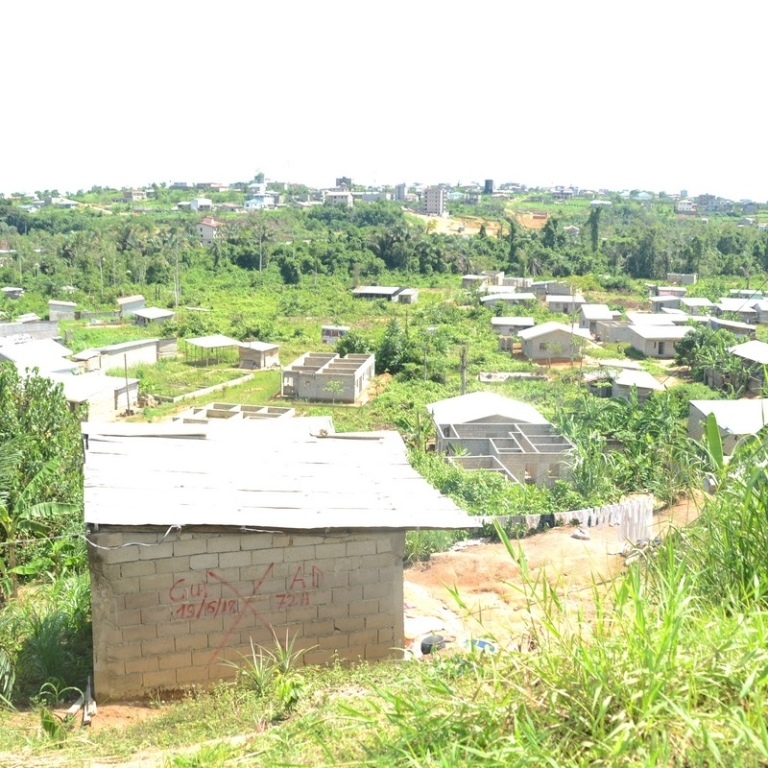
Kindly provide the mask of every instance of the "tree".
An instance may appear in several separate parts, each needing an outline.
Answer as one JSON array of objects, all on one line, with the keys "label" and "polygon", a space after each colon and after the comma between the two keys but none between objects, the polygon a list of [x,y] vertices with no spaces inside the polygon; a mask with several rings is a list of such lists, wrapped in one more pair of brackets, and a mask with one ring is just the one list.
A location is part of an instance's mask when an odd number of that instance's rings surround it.
[{"label": "tree", "polygon": [[0,443],[14,441],[20,445],[21,459],[14,467],[7,485],[8,502],[12,510],[22,492],[52,460],[60,462],[58,472],[48,475],[37,487],[36,501],[45,501],[82,504],[82,470],[83,460],[82,439],[78,414],[72,413],[64,397],[61,385],[34,374],[22,378],[12,364],[2,363],[0,367]]},{"label": "tree", "polygon": [[594,206],[591,209],[587,222],[590,232],[590,243],[592,252],[596,254],[599,250],[600,236],[600,222],[602,211],[602,206]]},{"label": "tree", "polygon": [[400,372],[407,363],[418,362],[418,358],[413,353],[411,342],[408,336],[404,331],[397,319],[391,319],[376,350],[376,373],[388,372],[393,374]]},{"label": "tree", "polygon": [[[71,523],[73,512],[82,506],[82,475],[83,453],[78,414],[71,413],[60,386],[35,374],[22,379],[12,364],[0,364],[0,541],[13,542],[19,538],[34,538],[43,535],[56,535]],[[0,591],[15,590],[16,576],[21,573],[31,573],[32,564],[19,565],[16,545],[9,544],[0,563]]]}]

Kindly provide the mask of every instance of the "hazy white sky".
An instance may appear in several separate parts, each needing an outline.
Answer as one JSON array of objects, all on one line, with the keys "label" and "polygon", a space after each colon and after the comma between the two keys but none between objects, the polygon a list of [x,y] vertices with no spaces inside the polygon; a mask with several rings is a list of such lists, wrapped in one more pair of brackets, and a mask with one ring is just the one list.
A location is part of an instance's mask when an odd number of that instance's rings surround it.
[{"label": "hazy white sky", "polygon": [[672,0],[637,3],[565,0],[369,1],[148,0],[42,0],[2,3],[3,108],[0,118],[0,191],[55,189],[70,191],[100,185],[119,187],[165,181],[230,181],[250,179],[258,169],[272,179],[331,186],[336,176],[351,176],[356,183],[451,182],[492,179],[530,184],[701,192],[768,201],[768,160],[762,144],[767,107],[764,88],[768,4],[760,2],[701,3]]}]

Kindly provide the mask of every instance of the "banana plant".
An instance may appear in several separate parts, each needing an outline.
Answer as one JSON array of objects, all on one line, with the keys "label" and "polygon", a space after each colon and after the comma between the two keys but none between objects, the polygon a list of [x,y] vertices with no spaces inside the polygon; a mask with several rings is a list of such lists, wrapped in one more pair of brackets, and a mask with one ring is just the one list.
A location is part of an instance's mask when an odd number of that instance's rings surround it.
[{"label": "banana plant", "polygon": [[32,576],[43,572],[50,561],[49,558],[37,557],[23,564],[19,563],[19,542],[45,537],[55,530],[58,522],[66,515],[76,511],[76,505],[53,502],[34,502],[41,488],[58,469],[58,460],[50,461],[31,479],[11,503],[10,485],[13,473],[22,457],[22,445],[14,440],[0,444],[0,543],[0,601],[17,595],[19,575]]}]

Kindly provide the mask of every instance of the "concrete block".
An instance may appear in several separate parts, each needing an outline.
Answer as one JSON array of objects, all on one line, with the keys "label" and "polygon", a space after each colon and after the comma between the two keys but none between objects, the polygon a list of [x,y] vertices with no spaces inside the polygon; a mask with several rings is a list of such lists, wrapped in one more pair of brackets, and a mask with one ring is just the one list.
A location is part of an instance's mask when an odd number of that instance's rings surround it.
[{"label": "concrete block", "polygon": [[362,646],[374,644],[378,643],[378,630],[362,630],[348,633],[349,643],[350,647],[357,646]]},{"label": "concrete block", "polygon": [[[132,592],[139,592],[139,579],[135,577],[131,579],[123,578],[118,581],[114,581],[109,585],[114,593],[117,595],[126,595]],[[103,590],[97,590],[97,592],[101,592]]]},{"label": "concrete block", "polygon": [[289,623],[299,622],[303,623],[312,621],[317,618],[318,612],[317,606],[308,605],[310,606],[305,606],[289,608],[287,612],[286,618]]},{"label": "concrete block", "polygon": [[388,627],[391,629],[394,625],[394,618],[391,614],[385,613],[376,613],[365,616],[365,629],[379,629]]},{"label": "concrete block", "polygon": [[107,648],[107,657],[109,661],[117,661],[141,658],[141,646],[139,642],[135,643],[119,645],[112,645]]},{"label": "concrete block", "polygon": [[396,651],[385,645],[374,644],[365,646],[365,660],[375,660],[393,657],[396,653]]},{"label": "concrete block", "polygon": [[204,669],[208,667],[212,659],[212,651],[206,647],[207,648],[197,651],[193,650],[191,662],[192,666]]},{"label": "concrete block", "polygon": [[392,626],[387,627],[383,627],[378,630],[378,643],[388,644],[390,646],[396,645],[397,647],[401,647],[404,643],[404,638],[395,638]]},{"label": "concrete block", "polygon": [[176,671],[177,684],[182,685],[189,685],[207,683],[209,679],[205,668],[199,669],[193,666],[190,666],[185,668],[178,668]]},{"label": "concrete block", "polygon": [[174,557],[202,554],[208,552],[206,538],[195,538],[173,542],[173,553]]},{"label": "concrete block", "polygon": [[349,604],[363,600],[363,593],[364,587],[358,586],[356,587],[346,587],[336,588],[332,590],[332,598],[334,603],[344,603]]},{"label": "concrete block", "polygon": [[158,602],[158,597],[157,593],[151,592],[140,592],[132,594],[126,595],[123,597],[125,608],[128,610],[157,606]]},{"label": "concrete block", "polygon": [[265,566],[274,563],[281,563],[283,560],[283,551],[279,549],[270,548],[268,549],[263,549],[251,550],[251,563],[255,566]]},{"label": "concrete block", "polygon": [[280,549],[288,547],[293,546],[294,542],[294,536],[285,534],[273,534],[273,547],[276,549]]},{"label": "concrete block", "polygon": [[379,608],[379,601],[374,599],[370,600],[364,600],[350,604],[349,609],[349,616],[367,616],[378,612]]},{"label": "concrete block", "polygon": [[134,545],[123,546],[118,549],[108,550],[100,550],[103,561],[107,565],[124,563],[139,560],[138,546]]},{"label": "concrete block", "polygon": [[158,605],[141,609],[141,623],[146,625],[153,624],[159,625],[171,622],[172,616],[171,611],[172,607],[167,605]]},{"label": "concrete block", "polygon": [[158,638],[165,637],[176,637],[188,635],[190,631],[190,622],[182,620],[172,620],[157,624],[157,634]]},{"label": "concrete block", "polygon": [[273,538],[271,534],[265,534],[247,533],[247,532],[240,535],[240,549],[243,551],[248,551],[268,549],[273,549]]},{"label": "concrete block", "polygon": [[125,666],[125,662],[121,661],[109,661],[104,666],[108,675],[112,676],[116,676],[120,677],[126,674]]},{"label": "concrete block", "polygon": [[[212,632],[218,632],[222,631],[224,627],[223,622],[223,615],[197,619],[191,621],[191,631],[197,634],[208,634]],[[228,624],[231,620],[231,618],[227,618]]]},{"label": "concrete block", "polygon": [[325,619],[321,620],[315,620],[308,623],[305,626],[307,633],[321,637],[335,634],[334,633],[334,621],[330,619]]},{"label": "concrete block", "polygon": [[234,535],[218,534],[220,535],[210,535],[207,540],[207,550],[209,553],[232,552],[239,552],[241,548],[240,545],[240,534]]},{"label": "concrete block", "polygon": [[303,658],[306,664],[321,665],[331,664],[334,660],[335,654],[334,649],[315,649],[305,654]]},{"label": "concrete block", "polygon": [[399,556],[395,553],[380,553],[382,554],[368,555],[363,558],[363,567],[368,568],[386,568],[394,565],[395,567],[399,566],[402,570],[402,556]]},{"label": "concrete block", "polygon": [[320,605],[318,607],[318,619],[334,619],[349,616],[349,605],[343,602],[341,603],[335,603]]},{"label": "concrete block", "polygon": [[121,578],[125,578],[144,577],[156,574],[154,561],[143,561],[139,560],[121,564]]},{"label": "concrete block", "polygon": [[158,670],[158,658],[154,656],[150,657],[142,657],[124,662],[127,674],[136,673],[153,672]]},{"label": "concrete block", "polygon": [[322,579],[322,587],[326,590],[348,586],[349,582],[349,572],[325,572]]},{"label": "concrete block", "polygon": [[96,698],[100,700],[109,699],[113,700],[131,694],[136,694],[141,692],[143,675],[140,673],[135,673],[121,677],[106,678],[95,671],[95,687],[94,694]]},{"label": "concrete block", "polygon": [[337,558],[334,571],[339,572],[357,570],[363,567],[364,561],[362,556],[356,554],[356,556]]},{"label": "concrete block", "polygon": [[125,644],[155,639],[157,635],[155,625],[139,626],[130,626],[123,629],[123,639]]},{"label": "concrete block", "polygon": [[174,553],[174,543],[167,541],[149,546],[139,547],[139,556],[140,560],[154,560],[168,558],[172,557]]},{"label": "concrete block", "polygon": [[219,554],[206,553],[206,554],[191,555],[189,561],[189,566],[191,571],[200,570],[204,571],[206,570],[217,569],[219,566]]},{"label": "concrete block", "polygon": [[298,563],[313,561],[315,558],[315,548],[314,544],[309,546],[300,546],[286,547],[283,552],[283,562]]},{"label": "concrete block", "polygon": [[392,593],[392,585],[387,583],[377,583],[375,584],[368,584],[363,586],[363,595],[366,600],[382,598]]},{"label": "concrete block", "polygon": [[189,668],[191,665],[191,657],[192,655],[190,651],[175,653],[167,655],[161,655],[159,658],[159,667],[161,670],[168,669],[176,669]]},{"label": "concrete block", "polygon": [[174,579],[172,574],[156,574],[139,578],[139,589],[142,591],[168,591],[173,585]]},{"label": "concrete block", "polygon": [[127,542],[145,544],[154,544],[159,542],[164,538],[163,534],[155,531],[132,531],[124,534],[125,540]]},{"label": "concrete block", "polygon": [[204,634],[183,634],[175,637],[175,651],[192,651],[196,650],[207,649],[208,645],[208,636]]},{"label": "concrete block", "polygon": [[365,617],[361,616],[356,617],[337,618],[333,622],[334,630],[348,634],[355,631],[363,631],[365,628]]},{"label": "concrete block", "polygon": [[356,586],[380,582],[379,569],[361,569],[359,570],[353,571],[348,574],[348,580],[349,586]]},{"label": "concrete block", "polygon": [[393,551],[392,545],[392,541],[391,537],[387,536],[383,536],[376,539],[376,553],[389,553]]},{"label": "concrete block", "polygon": [[133,609],[119,612],[114,616],[115,626],[122,629],[132,626],[140,625],[142,624],[141,617],[141,613],[140,609]]},{"label": "concrete block", "polygon": [[365,539],[367,540],[353,541],[346,542],[346,556],[365,555],[375,555],[377,551],[376,541],[372,539]]},{"label": "concrete block", "polygon": [[228,569],[246,567],[250,566],[252,562],[251,558],[253,554],[249,551],[238,551],[236,552],[228,552],[220,557],[220,564]]},{"label": "concrete block", "polygon": [[189,556],[176,556],[155,561],[154,560],[156,573],[160,574],[165,573],[174,573],[189,570]]},{"label": "concrete block", "polygon": [[365,659],[365,646],[350,646],[345,649],[340,649],[340,654],[342,658],[352,661],[360,661]]},{"label": "concrete block", "polygon": [[122,532],[115,532],[113,533],[91,533],[88,537],[89,540],[101,547],[120,547],[124,542],[124,537]]},{"label": "concrete block", "polygon": [[112,582],[121,578],[122,578],[122,564],[117,564],[111,565],[101,564],[98,571],[106,582]]},{"label": "concrete block", "polygon": [[317,544],[315,548],[315,559],[320,560],[326,558],[331,559],[345,557],[346,555],[346,544],[342,541],[334,543]]},{"label": "concrete block", "polygon": [[173,689],[177,686],[175,669],[167,669],[161,671],[144,673],[142,676],[142,686],[145,690],[160,689]]},{"label": "concrete block", "polygon": [[339,651],[348,647],[348,636],[344,633],[338,632],[332,635],[324,636],[319,637],[318,642],[319,648],[325,650],[339,650]]}]

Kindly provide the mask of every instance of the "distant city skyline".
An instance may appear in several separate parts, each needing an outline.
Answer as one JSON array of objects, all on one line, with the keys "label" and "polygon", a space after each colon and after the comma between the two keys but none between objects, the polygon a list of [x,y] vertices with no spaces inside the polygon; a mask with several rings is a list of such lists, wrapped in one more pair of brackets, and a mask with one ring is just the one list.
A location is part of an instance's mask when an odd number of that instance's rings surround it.
[{"label": "distant city skyline", "polygon": [[762,4],[740,2],[712,9],[683,0],[672,4],[651,0],[638,7],[602,1],[586,5],[559,0],[523,6],[477,0],[467,11],[432,2],[359,3],[341,0],[331,6],[300,0],[290,5],[227,0],[214,10],[200,2],[134,0],[129,8],[85,0],[62,4],[44,0],[37,4],[12,4],[4,10],[6,72],[16,78],[4,102],[0,190],[6,193],[53,189],[68,193],[97,186],[134,187],[154,182],[245,180],[261,169],[272,179],[328,188],[342,174],[362,184],[436,183],[491,179],[544,187],[560,184],[596,189],[708,193],[736,200],[768,201],[768,158],[761,150],[762,105],[757,78],[762,68],[763,30],[768,11]]}]

